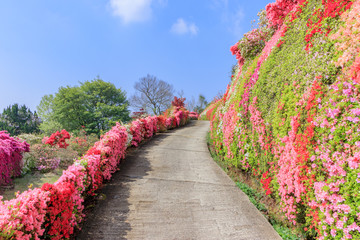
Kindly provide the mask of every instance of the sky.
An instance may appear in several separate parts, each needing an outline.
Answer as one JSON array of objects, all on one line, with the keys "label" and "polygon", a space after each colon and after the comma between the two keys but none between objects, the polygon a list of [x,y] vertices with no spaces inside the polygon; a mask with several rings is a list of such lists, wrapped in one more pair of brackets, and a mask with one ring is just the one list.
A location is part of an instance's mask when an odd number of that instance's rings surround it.
[{"label": "sky", "polygon": [[220,92],[224,92],[230,80],[231,66],[237,62],[229,50],[243,35],[251,29],[251,21],[257,19],[257,13],[269,3],[274,1],[259,0],[255,1],[241,0],[67,0],[33,0],[29,1],[3,0],[0,4],[0,111],[13,103],[24,104],[34,111],[44,95],[56,93],[61,86],[78,86],[80,82],[92,80],[98,76],[105,81],[112,83],[126,92],[128,98],[135,93],[134,83],[149,74],[172,84],[177,93],[182,91],[187,99],[196,98],[202,93],[209,102]]}]

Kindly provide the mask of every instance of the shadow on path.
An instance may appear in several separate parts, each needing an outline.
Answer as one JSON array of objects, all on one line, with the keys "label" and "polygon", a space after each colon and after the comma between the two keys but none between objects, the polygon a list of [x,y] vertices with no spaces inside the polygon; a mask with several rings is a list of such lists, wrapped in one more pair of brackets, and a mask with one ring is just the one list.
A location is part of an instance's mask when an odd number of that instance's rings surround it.
[{"label": "shadow on path", "polygon": [[212,159],[207,149],[205,137],[209,127],[209,122],[197,121],[189,123],[186,127],[176,129],[156,136],[136,149],[132,149],[121,166],[121,170],[114,174],[112,180],[103,187],[102,192],[106,197],[98,203],[84,224],[83,230],[77,239],[126,239],[173,240],[177,239],[192,240],[282,240],[277,233],[246,196]]},{"label": "shadow on path", "polygon": [[86,219],[83,223],[81,232],[74,239],[125,239],[127,232],[131,230],[130,223],[126,222],[130,208],[130,204],[128,201],[130,194],[130,184],[139,179],[143,179],[151,170],[149,149],[156,146],[169,136],[169,133],[176,131],[178,129],[165,133],[158,134],[148,141],[137,148],[130,149],[126,157],[120,165],[120,170],[113,174],[112,179],[104,185],[99,194],[100,196],[94,208],[86,217]]}]

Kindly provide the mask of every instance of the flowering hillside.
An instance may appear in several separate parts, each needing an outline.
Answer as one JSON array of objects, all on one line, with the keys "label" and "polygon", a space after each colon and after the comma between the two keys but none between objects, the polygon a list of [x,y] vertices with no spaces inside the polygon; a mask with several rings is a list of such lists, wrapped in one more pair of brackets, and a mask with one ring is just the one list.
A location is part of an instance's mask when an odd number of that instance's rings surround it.
[{"label": "flowering hillside", "polygon": [[[54,184],[44,184],[41,188],[31,189],[20,194],[14,199],[7,201],[3,201],[0,195],[0,239],[69,239],[84,218],[84,201],[89,197],[95,195],[95,191],[100,188],[104,181],[110,179],[119,166],[120,161],[125,158],[127,147],[136,146],[145,139],[151,138],[156,132],[184,125],[188,119],[188,111],[182,106],[172,106],[164,116],[150,116],[136,120],[127,125],[122,126],[118,123],[87,151],[85,155],[71,165]],[[0,146],[5,155],[5,159],[11,168],[16,174],[20,152],[28,150],[28,144],[16,142],[5,133],[0,132],[0,137],[5,143]],[[59,144],[63,147],[68,134],[64,129],[61,133],[58,132],[49,138],[49,144]],[[16,156],[11,158],[6,155]]]},{"label": "flowering hillside", "polygon": [[261,184],[266,194],[272,197],[279,203],[286,218],[309,238],[324,239],[360,239],[360,95],[360,0],[278,0],[268,5],[260,17],[259,28],[249,32],[237,43],[231,47],[231,51],[238,61],[238,67],[223,98],[212,103],[202,114],[211,120],[211,137],[217,153],[229,164],[255,176]]}]

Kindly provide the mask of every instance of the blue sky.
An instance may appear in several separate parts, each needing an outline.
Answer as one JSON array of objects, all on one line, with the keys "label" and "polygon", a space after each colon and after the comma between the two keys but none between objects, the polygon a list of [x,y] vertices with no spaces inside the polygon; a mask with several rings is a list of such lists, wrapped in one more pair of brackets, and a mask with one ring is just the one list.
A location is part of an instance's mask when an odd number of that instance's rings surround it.
[{"label": "blue sky", "polygon": [[232,64],[236,62],[229,49],[243,34],[251,29],[251,20],[257,19],[256,13],[272,1],[224,0],[54,0],[33,0],[29,1],[5,0],[0,2],[0,90],[0,110],[14,103],[25,104],[34,112],[43,95],[54,93],[62,86],[74,86],[84,81],[93,79],[98,75],[105,81],[111,82],[126,92],[129,98],[134,92],[134,83],[149,73],[173,85],[176,91],[183,90],[186,98],[197,97],[202,93],[209,101],[220,91],[224,92],[228,83]]}]

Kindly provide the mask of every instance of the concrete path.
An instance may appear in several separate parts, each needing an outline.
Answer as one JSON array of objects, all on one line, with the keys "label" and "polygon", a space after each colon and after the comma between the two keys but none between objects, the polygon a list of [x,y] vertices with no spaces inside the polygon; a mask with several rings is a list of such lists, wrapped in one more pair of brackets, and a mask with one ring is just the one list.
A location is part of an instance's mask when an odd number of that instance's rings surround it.
[{"label": "concrete path", "polygon": [[104,187],[102,191],[107,197],[96,206],[85,225],[78,239],[162,239],[166,240],[181,239],[187,240],[191,239],[218,240],[231,239],[242,240],[272,240],[281,239],[272,227],[255,207],[251,204],[246,195],[237,188],[233,182],[211,158],[206,145],[206,133],[209,128],[209,123],[204,121],[193,121],[186,127],[158,135],[128,156],[118,172],[113,176],[113,180]]}]

